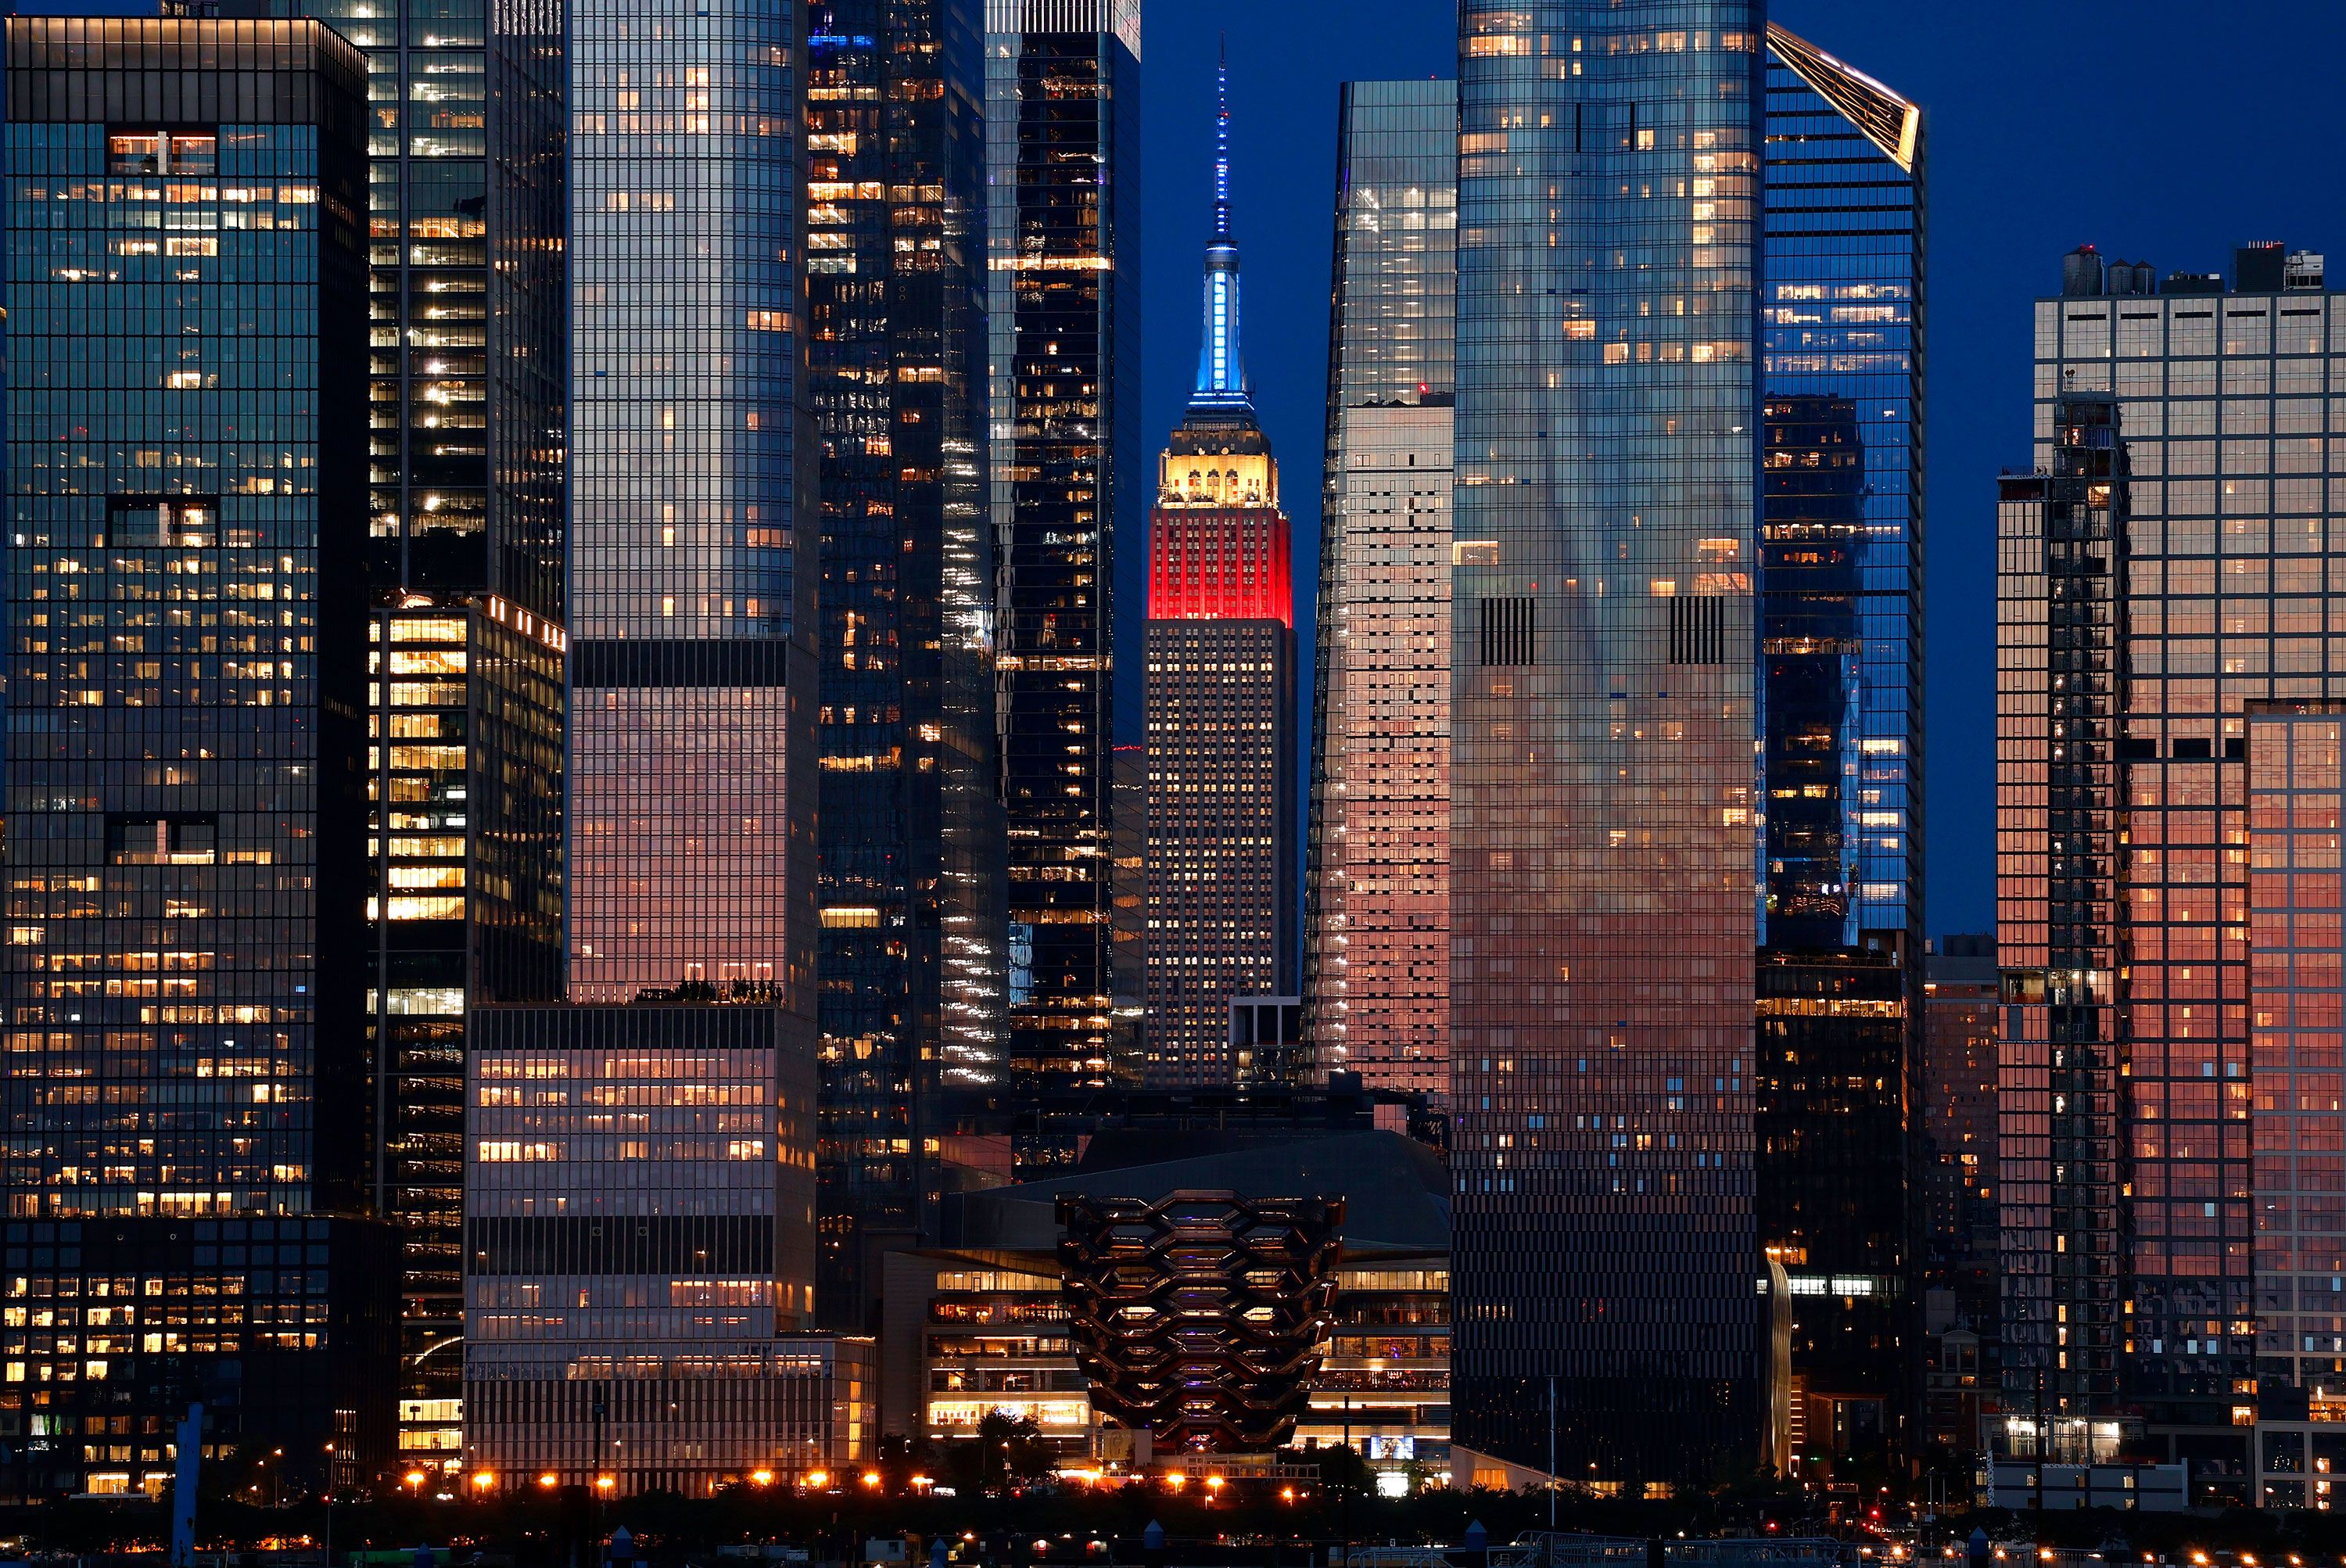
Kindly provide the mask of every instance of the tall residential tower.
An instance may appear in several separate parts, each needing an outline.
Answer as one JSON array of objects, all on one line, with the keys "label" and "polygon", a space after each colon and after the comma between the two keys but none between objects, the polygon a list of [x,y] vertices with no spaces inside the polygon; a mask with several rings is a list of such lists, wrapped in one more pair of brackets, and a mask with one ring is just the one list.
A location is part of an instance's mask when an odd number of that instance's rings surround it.
[{"label": "tall residential tower", "polygon": [[988,0],[985,57],[992,409],[992,504],[998,572],[997,652],[1008,869],[1008,1079],[1026,1090],[1097,1085],[1131,1077],[1137,1065],[1114,1023],[1114,889],[1113,586],[1117,519],[1145,505],[1139,433],[1138,91],[1141,0]]},{"label": "tall residential tower", "polygon": [[1303,985],[1307,1036],[1316,1072],[1353,1071],[1368,1084],[1446,1099],[1449,1088],[1449,675],[1457,88],[1455,82],[1349,82],[1341,97],[1325,492],[1323,496]]},{"label": "tall residential tower", "polygon": [[1227,1005],[1231,997],[1290,993],[1293,950],[1293,646],[1290,524],[1278,504],[1278,469],[1247,389],[1240,351],[1239,258],[1230,225],[1227,67],[1219,119],[1214,232],[1205,257],[1203,338],[1198,372],[1188,407],[1160,457],[1158,503],[1151,515],[1148,619],[1146,635],[1147,831],[1144,1082],[1158,1086],[1214,1086],[1234,1082]]},{"label": "tall residential tower", "polygon": [[878,1285],[877,1252],[933,1236],[936,1203],[953,1175],[943,1156],[946,1095],[986,1091],[1000,1076],[1005,924],[994,660],[995,565],[985,477],[987,361],[982,36],[972,0],[813,0],[809,8],[808,317],[811,398],[820,446],[821,862],[820,979],[824,1088],[821,1153],[823,1313],[842,1327],[865,1322]]}]

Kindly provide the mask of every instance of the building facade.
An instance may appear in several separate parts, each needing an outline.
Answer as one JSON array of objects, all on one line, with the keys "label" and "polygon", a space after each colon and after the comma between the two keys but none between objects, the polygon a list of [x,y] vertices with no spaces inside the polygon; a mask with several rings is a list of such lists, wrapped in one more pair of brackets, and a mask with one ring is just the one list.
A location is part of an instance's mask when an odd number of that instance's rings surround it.
[{"label": "building facade", "polygon": [[9,1155],[4,1491],[19,1499],[160,1489],[173,1422],[204,1401],[207,1458],[282,1445],[301,1483],[370,1481],[390,1463],[394,1297],[387,1234],[361,1215],[369,1196],[363,909],[356,896],[366,856],[365,742],[364,61],[315,22],[14,18],[7,24],[7,740]]},{"label": "building facade", "polygon": [[[2112,262],[2087,248],[2065,260],[2062,294],[2035,304],[2037,466],[2055,469],[2068,442],[2070,403],[2092,392],[2110,397],[2129,473],[2123,689],[2109,738],[2125,792],[2123,1041],[2128,1070],[2120,1101],[2131,1190],[2119,1227],[2125,1319],[2121,1386],[2151,1456],[2191,1462],[2195,1501],[2254,1495],[2249,1431],[2264,1403],[2285,1410],[2315,1377],[2305,1346],[2270,1358],[2259,1345],[2256,1217],[2267,1202],[2294,1206],[2291,1186],[2267,1196],[2254,1121],[2259,1069],[2249,867],[2238,847],[2252,844],[2241,770],[2249,759],[2252,704],[2328,700],[2346,676],[2331,658],[2332,574],[2341,545],[2331,535],[2323,399],[2336,388],[2341,308],[2318,255],[2263,243],[2237,250],[2232,275],[2154,272],[2147,263]],[[2005,954],[2006,972],[2034,964]]]},{"label": "building facade", "polygon": [[1144,1083],[1155,1086],[1229,1084],[1227,1002],[1231,995],[1291,993],[1294,948],[1292,583],[1289,518],[1279,507],[1278,466],[1256,416],[1243,372],[1239,254],[1230,226],[1227,78],[1219,125],[1214,234],[1206,254],[1201,361],[1191,401],[1159,460],[1158,503],[1151,514],[1145,687],[1148,760]]},{"label": "building facade", "polygon": [[1754,1209],[1755,690],[1762,11],[1755,5],[1703,0],[1639,5],[1637,24],[1669,47],[1627,47],[1617,7],[1554,1],[1462,14],[1452,737],[1452,1065],[1456,1448],[1546,1469],[1552,1415],[1561,1472],[1608,1481],[1683,1481],[1760,1464],[1760,1236]]},{"label": "building facade", "polygon": [[[464,1020],[467,1005],[557,998],[563,986],[562,769],[566,349],[564,109],[566,48],[559,6],[466,3],[412,15],[355,0],[297,0],[228,10],[289,12],[324,20],[364,53],[367,75],[370,637],[379,649],[428,628],[430,680],[371,681],[370,831],[370,1042],[377,1076],[372,1203],[403,1228],[402,1443],[412,1461],[452,1456],[462,1437],[454,1403],[461,1367],[450,1346],[461,1318],[457,1245]],[[494,654],[487,645],[517,623],[527,628]],[[415,666],[421,647],[398,650],[388,662]]]},{"label": "building facade", "polygon": [[1315,1071],[1354,1071],[1370,1084],[1446,1100],[1448,1092],[1449,667],[1456,188],[1455,82],[1348,82],[1341,97],[1326,477],[1323,495],[1303,963],[1306,1039]]},{"label": "building facade", "polygon": [[805,326],[796,286],[800,231],[797,136],[802,15],[790,7],[710,7],[664,0],[652,9],[597,0],[570,13],[568,633],[571,640],[568,993],[578,1002],[627,1001],[640,992],[688,986],[724,995],[769,991],[810,1007],[813,985],[813,654],[814,560],[799,510],[810,458],[798,371]]},{"label": "building facade", "polygon": [[2346,803],[2340,769],[2341,738],[2346,739],[2346,703],[2326,698],[2252,702],[2246,710],[2251,1019],[2258,1232],[2253,1258],[2259,1374],[2255,1497],[2258,1506],[2334,1509],[2346,1469],[2346,1438],[2334,1430],[2346,1400],[2337,1359],[2346,1348],[2346,1308],[2331,1285],[2346,1268],[2346,1244],[2330,1228],[2345,1207],[2335,1179],[2346,1167],[2339,1148],[2341,951],[2332,931],[2346,908],[2335,864],[2341,809]]},{"label": "building facade", "polygon": [[1923,959],[1922,1139],[1923,1327],[1926,1341],[1925,1441],[1945,1448],[1976,1448],[1981,1442],[1980,1417],[1994,1389],[1998,1298],[1997,1149],[1997,1052],[2002,1013],[1994,938],[1982,933],[1936,938]]},{"label": "building facade", "polygon": [[1923,117],[1918,105],[1773,23],[1767,31],[1764,140],[1760,676],[1763,727],[1765,942],[1759,969],[1759,1200],[1762,1241],[1786,1268],[1793,1313],[1794,1429],[1801,1471],[1908,1445],[1917,1398],[1915,1289],[1921,1196],[1911,1160],[1920,1061],[1922,642],[1925,192]]},{"label": "building facade", "polygon": [[992,511],[998,586],[997,664],[1008,869],[1008,1079],[1035,1087],[1093,1086],[1134,1076],[1133,1040],[1116,1024],[1113,594],[1117,517],[1145,506],[1139,423],[1138,105],[1140,0],[989,0],[985,23],[988,293],[992,390]]},{"label": "building facade", "polygon": [[781,1475],[831,1468],[847,1459],[832,1407],[869,1403],[870,1341],[806,1333],[815,1301],[815,1062],[801,1024],[777,1007],[754,1003],[491,1008],[475,1013],[467,1079],[464,1397],[467,1464],[518,1490],[549,1472],[569,1484],[702,1494],[767,1471]]},{"label": "building facade", "polygon": [[1998,518],[1997,940],[2004,1006],[1998,1069],[1998,1201],[2001,1222],[2001,1376],[2005,1406],[2015,1412],[2003,1439],[2011,1452],[2040,1460],[2107,1459],[2116,1451],[2125,1273],[2119,1203],[2127,1133],[2121,1072],[2126,1011],[2124,842],[2127,767],[2119,741],[2127,696],[2127,470],[2118,408],[2107,392],[2072,392],[2054,409],[2055,440],[2040,473],[2002,481]]},{"label": "building facade", "polygon": [[821,854],[821,1013],[827,1089],[823,1148],[826,1319],[842,1326],[862,1323],[872,1308],[876,1251],[933,1235],[935,1202],[950,1176],[939,1156],[943,1094],[985,1091],[999,1079],[1005,967],[994,656],[995,565],[987,491],[986,239],[980,17],[965,0],[903,5],[819,0],[808,9],[808,306],[811,392],[820,448]]}]

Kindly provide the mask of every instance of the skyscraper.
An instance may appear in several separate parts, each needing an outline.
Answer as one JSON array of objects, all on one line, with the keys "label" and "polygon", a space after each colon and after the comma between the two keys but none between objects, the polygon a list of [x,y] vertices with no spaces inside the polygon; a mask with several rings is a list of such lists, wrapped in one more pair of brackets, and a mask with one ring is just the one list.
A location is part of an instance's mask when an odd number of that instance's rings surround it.
[{"label": "skyscraper", "polygon": [[1457,89],[1455,82],[1349,82],[1340,101],[1333,306],[1321,566],[1303,983],[1308,1043],[1317,1071],[1351,1070],[1371,1086],[1424,1094],[1439,1104],[1448,1096],[1449,674]]},{"label": "skyscraper", "polygon": [[1802,1468],[1902,1447],[1914,1394],[1914,1245],[1922,1209],[1910,1163],[1920,1062],[1922,628],[1924,152],[1921,107],[1798,36],[1770,25],[1766,46],[1760,644],[1764,797],[1764,940],[1758,978],[1758,1210],[1761,1242],[1785,1268],[1792,1302],[1791,1393]]},{"label": "skyscraper", "polygon": [[1227,1003],[1233,995],[1288,993],[1293,956],[1293,647],[1290,523],[1279,507],[1277,467],[1245,382],[1240,343],[1239,258],[1230,224],[1227,66],[1218,124],[1214,231],[1206,252],[1202,354],[1191,401],[1160,458],[1158,502],[1152,513],[1145,677],[1148,787],[1145,1083],[1167,1086],[1207,1086],[1231,1083]]},{"label": "skyscraper", "polygon": [[1998,951],[2007,1006],[1998,1057],[2002,1389],[2014,1425],[2006,1439],[2021,1455],[2107,1458],[2116,1442],[2124,1277],[2120,1203],[2125,1177],[2126,881],[2123,863],[2129,769],[2120,738],[2128,697],[2128,463],[2116,402],[2105,391],[2069,391],[2052,410],[2054,442],[2038,473],[2003,479],[1999,503],[1997,707]]},{"label": "skyscraper", "polygon": [[370,1106],[364,1054],[365,690],[364,61],[317,22],[10,18],[7,30],[7,1320],[0,1492],[17,1499],[158,1492],[171,1472],[166,1432],[196,1400],[208,1406],[207,1458],[281,1446],[290,1486],[369,1481],[391,1459],[397,1266],[388,1228],[366,1219]]},{"label": "skyscraper", "polygon": [[1007,1072],[1027,1088],[1098,1084],[1132,1076],[1137,1066],[1115,1023],[1114,922],[1113,638],[1115,521],[1141,506],[1137,207],[1140,0],[988,0],[985,57],[989,318],[993,386],[992,505],[998,559],[998,663],[1009,874]]},{"label": "skyscraper", "polygon": [[[2118,1251],[2118,1387],[2160,1454],[2194,1462],[2194,1495],[2262,1496],[2249,1451],[2258,1410],[2331,1399],[2346,1364],[2313,1329],[2264,1340],[2258,1325],[2289,1293],[2260,1297],[2256,1261],[2261,1230],[2336,1164],[2319,1125],[2297,1125],[2289,1162],[2251,1137],[2267,1068],[2284,1072],[2283,1049],[2318,1048],[2328,1023],[2299,1035],[2257,999],[2263,945],[2251,939],[2253,839],[2242,768],[2252,760],[2255,705],[2323,702],[2345,694],[2346,664],[2331,632],[2343,541],[2329,519],[2338,506],[2320,474],[2325,405],[2345,351],[2320,255],[2259,243],[2235,251],[2233,276],[2154,272],[2147,263],[2110,262],[2088,247],[2065,259],[2062,293],[2035,304],[2037,465],[2057,487],[2077,432],[2110,424],[2125,455],[2108,504],[2128,506],[2117,681],[2102,723],[2117,799],[2103,833],[2127,832],[2127,853],[2104,873],[2096,843],[2048,862],[2007,847],[2000,861],[2004,921],[2027,920],[2032,898],[2071,911],[2108,875],[2121,911],[2108,962],[2124,981],[2107,1005],[2127,1070],[2110,1105],[2131,1191],[2080,1220]],[[2040,960],[2006,949],[2006,992],[2035,993]],[[2066,673],[2058,665],[2035,687],[2035,704],[2076,702],[2075,685],[2044,687]],[[2033,723],[2025,683],[2012,693],[2015,726]],[[2078,416],[2094,393],[2110,399],[2107,419]],[[2030,1363],[2012,1362],[2007,1323],[2007,1387]],[[2007,1248],[2029,1244],[2006,1216]],[[2050,992],[2060,966],[2046,959],[2042,983]]]},{"label": "skyscraper", "polygon": [[[374,1206],[403,1227],[403,1426],[411,1456],[454,1461],[458,1431],[462,1092],[466,1005],[554,999],[563,985],[563,825],[565,382],[564,22],[558,5],[528,4],[410,13],[362,0],[298,0],[274,7],[323,19],[364,51],[368,76],[369,562],[371,571],[370,942]],[[269,0],[233,0],[223,11],[267,15]]]},{"label": "skyscraper", "polygon": [[1000,1075],[1005,924],[994,666],[994,546],[986,504],[986,300],[981,30],[967,0],[812,0],[809,13],[808,315],[811,398],[820,445],[821,854],[821,1012],[824,1061],[822,1302],[828,1321],[862,1324],[879,1284],[876,1253],[933,1235],[936,1203],[950,1175],[940,1155],[944,1094],[988,1089]]},{"label": "skyscraper", "polygon": [[2338,832],[2346,801],[2341,773],[2341,739],[2346,738],[2346,702],[2327,698],[2251,702],[2245,712],[2252,962],[2249,1007],[2253,1020],[2255,1188],[2259,1222],[2253,1258],[2259,1371],[2255,1497],[2260,1506],[2336,1508],[2346,1445],[2333,1418],[2341,1401],[2339,1359],[2346,1349],[2346,1307],[2332,1283],[2346,1270],[2346,1239],[2335,1230],[2341,1170],[2339,1110],[2341,952],[2335,932],[2346,910],[2338,867]]},{"label": "skyscraper", "polygon": [[1550,1460],[1576,1479],[1688,1481],[1760,1462],[1760,1237],[1754,1208],[1755,691],[1761,11],[1756,4],[1691,0],[1639,5],[1636,26],[1658,46],[1622,48],[1623,11],[1587,0],[1462,13],[1452,745],[1452,1071],[1457,1446],[1543,1470]]},{"label": "skyscraper", "polygon": [[[770,1014],[757,1035],[774,1058],[762,1081],[781,1085],[814,1053],[813,553],[802,514],[811,453],[798,369],[807,324],[797,290],[801,13],[792,8],[664,0],[647,6],[594,1],[571,12],[570,271],[572,302],[570,563],[570,1000],[577,1004],[720,999]],[[670,1105],[658,1058],[576,1068],[599,1092]],[[513,1050],[586,1050],[597,1008],[572,1021],[559,1009],[523,1009],[535,1037],[504,1036]],[[467,1439],[491,1431],[493,1412],[467,1412]]]}]

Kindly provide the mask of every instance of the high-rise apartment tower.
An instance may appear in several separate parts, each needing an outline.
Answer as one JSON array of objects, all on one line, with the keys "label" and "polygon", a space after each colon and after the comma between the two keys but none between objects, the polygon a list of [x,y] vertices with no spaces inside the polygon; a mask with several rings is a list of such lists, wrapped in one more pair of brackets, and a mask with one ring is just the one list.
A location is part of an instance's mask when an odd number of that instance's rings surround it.
[{"label": "high-rise apartment tower", "polygon": [[[2006,1131],[2004,1279],[2015,1290],[2042,1222],[2014,1223],[2014,1160],[2050,1158],[2051,1211],[2080,1210],[2067,1247],[2114,1260],[2113,1308],[2100,1309],[2095,1332],[2111,1342],[2119,1416],[2138,1421],[2151,1457],[2193,1461],[2195,1497],[2264,1498],[2253,1423],[2332,1400],[2346,1371],[2324,1302],[2290,1289],[2283,1252],[2319,1254],[2279,1240],[2337,1166],[2336,1134],[2296,1119],[2285,1157],[2258,1120],[2298,1066],[2317,1064],[2335,1025],[2263,999],[2297,939],[2251,911],[2320,913],[2315,889],[2261,889],[2249,797],[2260,735],[2295,757],[2286,716],[2346,695],[2346,659],[2339,653],[2335,480],[2323,479],[2326,405],[2346,361],[2341,311],[2319,255],[2259,243],[2235,251],[2233,276],[2168,273],[2082,249],[2064,260],[2062,293],[2035,304],[2036,478],[2006,481],[2007,534],[2015,504],[2122,509],[2126,524],[2100,552],[2117,576],[2106,678],[2117,686],[2086,713],[2074,665],[2027,666],[2028,627],[2006,627],[2003,747],[2049,746],[2050,792],[2080,765],[2092,815],[2053,824],[2049,848],[2008,843],[1999,857],[2001,921],[2057,929],[2109,901],[2106,957],[2037,957],[2043,940],[2004,943],[2006,1015],[2005,1072],[2024,1072],[2064,1015],[2055,995],[2065,973],[2116,976],[2067,1005],[2106,1011],[2106,1031],[2089,1043],[2125,1065],[2106,1104],[2061,1090],[2053,1117],[2089,1113],[2122,1163],[2106,1178],[2078,1156],[2033,1156]],[[2019,1331],[2006,1299],[2006,1406],[2061,1348]],[[2066,494],[2080,440],[2109,443],[2109,473],[2086,474],[2086,495]],[[2300,846],[2285,832],[2270,844],[2277,871],[2302,865]],[[2291,760],[2259,786],[2284,799],[2298,792]],[[2009,793],[2023,779],[2000,781],[2007,819],[2038,803]],[[2047,556],[2045,571],[2085,572],[2074,551]],[[2047,721],[2069,723],[2068,732],[2032,737]],[[2047,659],[2080,651],[2054,640]]]},{"label": "high-rise apartment tower", "polygon": [[1008,869],[1007,1078],[1029,1090],[1097,1085],[1132,1076],[1131,1032],[1115,1024],[1114,909],[1113,647],[1115,523],[1145,506],[1139,428],[1138,91],[1141,0],[987,0],[985,63],[992,405],[992,505],[998,571],[997,652]]},{"label": "high-rise apartment tower", "polygon": [[945,1095],[984,1092],[1000,1077],[1005,922],[994,657],[994,551],[985,478],[987,366],[982,32],[969,0],[814,0],[808,9],[808,300],[811,399],[820,445],[821,855],[820,998],[825,1086],[821,1153],[823,1307],[827,1321],[858,1326],[872,1308],[878,1251],[933,1237],[936,1203],[953,1174],[942,1154]]},{"label": "high-rise apartment tower", "polygon": [[1450,588],[1456,188],[1456,85],[1454,81],[1347,83],[1341,97],[1326,470],[1322,514],[1303,985],[1307,1042],[1316,1072],[1352,1071],[1369,1086],[1423,1094],[1438,1104],[1448,1097]]}]

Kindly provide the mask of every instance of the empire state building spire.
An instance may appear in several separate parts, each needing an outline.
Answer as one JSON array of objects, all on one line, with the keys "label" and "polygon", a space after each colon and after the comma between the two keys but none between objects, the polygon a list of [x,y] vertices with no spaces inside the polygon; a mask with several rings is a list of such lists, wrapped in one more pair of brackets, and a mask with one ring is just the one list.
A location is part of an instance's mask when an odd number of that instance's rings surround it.
[{"label": "empire state building spire", "polygon": [[1230,221],[1230,124],[1226,54],[1218,69],[1218,111],[1216,132],[1214,229],[1204,259],[1203,332],[1198,372],[1188,412],[1192,419],[1252,422],[1254,411],[1247,386],[1240,350],[1240,290],[1239,259]]}]

